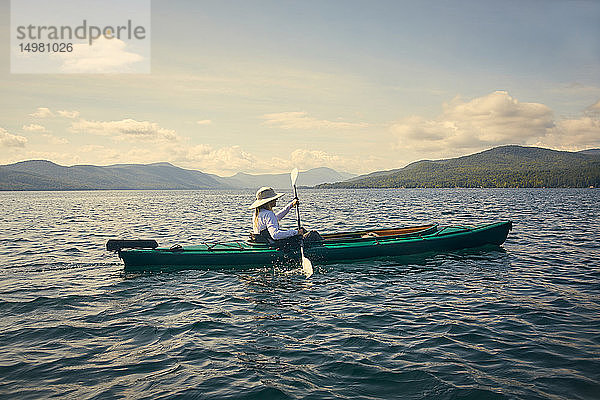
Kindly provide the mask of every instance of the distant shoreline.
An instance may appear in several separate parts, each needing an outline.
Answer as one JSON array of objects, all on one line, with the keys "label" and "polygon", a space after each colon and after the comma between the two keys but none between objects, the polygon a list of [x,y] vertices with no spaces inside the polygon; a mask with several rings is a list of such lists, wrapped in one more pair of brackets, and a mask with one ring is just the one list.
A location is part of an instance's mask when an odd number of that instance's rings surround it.
[{"label": "distant shoreline", "polygon": [[[380,187],[370,188],[366,187],[362,188],[335,187],[331,188],[313,187],[306,187],[298,189],[321,191],[332,190],[338,191],[361,190],[429,190],[433,189],[438,190],[479,190],[483,189],[512,190],[528,189],[545,190],[584,189],[586,190],[599,189],[598,187],[414,187],[408,188]],[[46,193],[51,192],[63,193],[68,192],[107,192],[111,191],[118,192],[122,192],[131,191],[135,192],[180,191],[245,191],[252,192],[252,189],[246,188],[211,188],[183,189],[179,188],[175,189],[162,189],[63,189],[65,190],[50,189],[12,190],[0,189],[0,193],[13,193],[36,192]],[[283,191],[288,189],[277,188],[278,191]]]}]

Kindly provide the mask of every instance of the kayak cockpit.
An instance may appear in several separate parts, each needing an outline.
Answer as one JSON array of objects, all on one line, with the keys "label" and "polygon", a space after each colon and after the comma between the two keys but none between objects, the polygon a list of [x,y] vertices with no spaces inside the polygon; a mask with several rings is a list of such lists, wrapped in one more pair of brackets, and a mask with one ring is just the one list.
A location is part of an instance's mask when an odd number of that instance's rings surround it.
[{"label": "kayak cockpit", "polygon": [[349,232],[327,233],[321,235],[324,241],[327,242],[349,241],[373,238],[381,237],[388,238],[396,238],[427,235],[437,232],[438,224],[428,224],[425,225],[401,228],[390,228],[369,230]]}]

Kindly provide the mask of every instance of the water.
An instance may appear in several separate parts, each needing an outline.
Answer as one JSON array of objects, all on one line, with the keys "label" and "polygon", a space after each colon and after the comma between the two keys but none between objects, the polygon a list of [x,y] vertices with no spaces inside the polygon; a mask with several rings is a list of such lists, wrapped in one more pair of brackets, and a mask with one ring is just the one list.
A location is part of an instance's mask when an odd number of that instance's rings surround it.
[{"label": "water", "polygon": [[[573,189],[417,189],[413,190],[301,191],[301,211],[305,226],[323,231],[432,222],[471,224],[511,218],[515,226],[502,250],[473,250],[444,254],[318,266],[313,278],[266,267],[242,271],[186,271],[158,274],[125,275],[117,257],[102,250],[108,238],[154,238],[164,245],[197,243],[202,240],[233,239],[246,235],[250,222],[251,191],[0,192],[0,397],[9,398],[258,398],[427,398],[446,399],[511,398],[600,399],[600,235],[598,231],[600,191]],[[293,227],[293,216],[285,220]]]}]

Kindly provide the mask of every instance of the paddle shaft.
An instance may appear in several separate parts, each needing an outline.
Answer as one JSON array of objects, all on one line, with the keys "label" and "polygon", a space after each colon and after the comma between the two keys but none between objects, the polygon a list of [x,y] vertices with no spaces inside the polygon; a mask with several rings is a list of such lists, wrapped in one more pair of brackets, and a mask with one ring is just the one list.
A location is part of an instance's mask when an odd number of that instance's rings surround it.
[{"label": "paddle shaft", "polygon": [[[313,273],[313,269],[311,261],[305,257],[304,252],[304,244],[303,237],[301,234],[300,239],[300,253],[301,257],[302,269],[308,279]],[[291,172],[291,177],[292,185],[294,190],[294,194],[296,201],[296,209],[298,229],[298,233],[300,233],[301,226],[300,224],[299,205],[297,193],[296,182],[298,175],[298,169],[296,168]]]},{"label": "paddle shaft", "polygon": [[301,226],[300,221],[299,209],[299,205],[297,193],[296,185],[293,185],[294,193],[295,198],[297,202],[296,203],[296,208],[297,220],[298,230],[299,230]]}]

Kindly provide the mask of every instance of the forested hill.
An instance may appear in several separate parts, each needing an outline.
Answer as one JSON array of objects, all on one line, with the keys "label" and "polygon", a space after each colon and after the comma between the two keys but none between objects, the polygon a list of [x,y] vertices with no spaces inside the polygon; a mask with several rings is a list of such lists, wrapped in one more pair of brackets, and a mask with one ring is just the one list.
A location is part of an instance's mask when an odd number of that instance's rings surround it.
[{"label": "forested hill", "polygon": [[[290,173],[253,175],[240,173],[230,177],[223,177],[194,170],[184,169],[165,162],[149,164],[118,164],[106,166],[82,165],[62,166],[46,160],[30,160],[7,165],[0,165],[0,190],[70,190],[127,189],[138,190],[189,189],[216,189],[249,188],[255,189],[261,186],[270,185],[276,188],[290,189]],[[327,168],[314,168],[299,173],[298,181],[301,185],[312,186],[326,182],[333,182],[349,178],[354,175]]]},{"label": "forested hill", "polygon": [[0,165],[0,190],[79,190],[102,189],[192,189],[221,188],[223,185],[208,174],[199,171],[182,169],[168,163],[140,164],[119,164],[108,166],[78,165],[69,167],[60,165],[44,160],[31,160],[8,165]]},{"label": "forested hill", "polygon": [[574,152],[559,151],[542,148],[510,145],[498,147],[471,155],[446,160],[425,160],[412,163],[403,168],[386,172],[378,172],[337,183],[320,185],[319,188],[379,188],[420,187],[583,187],[600,187],[600,151],[596,149]]}]

